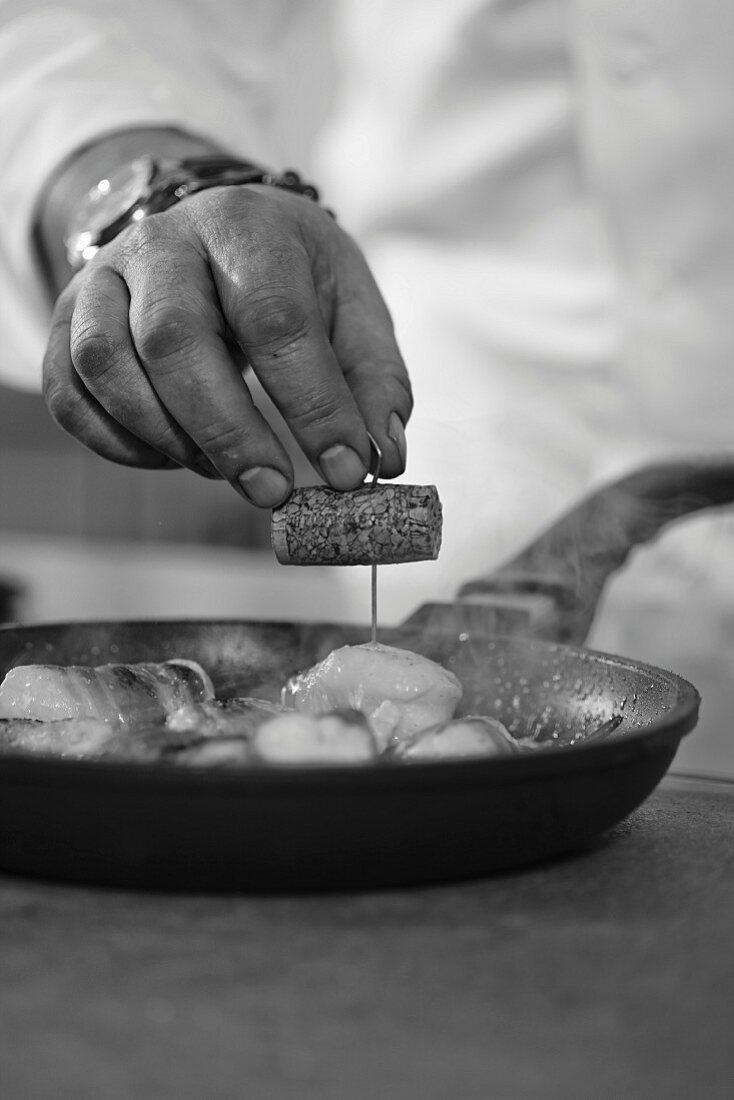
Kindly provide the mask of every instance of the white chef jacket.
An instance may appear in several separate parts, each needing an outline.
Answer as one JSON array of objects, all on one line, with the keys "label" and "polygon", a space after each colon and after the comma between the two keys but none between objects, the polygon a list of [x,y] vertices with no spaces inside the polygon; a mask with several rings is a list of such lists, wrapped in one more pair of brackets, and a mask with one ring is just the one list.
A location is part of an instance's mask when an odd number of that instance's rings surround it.
[{"label": "white chef jacket", "polygon": [[[0,0],[0,295],[4,381],[37,387],[48,310],[28,246],[33,208],[46,178],[66,155],[101,132],[142,123],[173,124],[216,137],[235,152],[274,163],[297,163],[317,177],[326,198],[364,248],[394,316],[415,389],[416,407],[409,429],[409,480],[437,483],[445,508],[444,548],[438,562],[382,569],[381,596],[384,615],[395,619],[426,599],[449,599],[460,582],[492,567],[519,548],[590,485],[652,458],[730,447],[734,349],[734,6],[726,0],[338,0],[299,4],[217,0],[44,3],[39,0]],[[672,666],[662,651],[681,631],[661,626],[661,616],[694,607],[704,616],[692,649],[728,655],[726,615],[734,614],[731,520],[707,517],[682,525],[636,561],[611,591],[595,641]],[[364,580],[345,569],[335,577],[335,604],[364,619]]]}]

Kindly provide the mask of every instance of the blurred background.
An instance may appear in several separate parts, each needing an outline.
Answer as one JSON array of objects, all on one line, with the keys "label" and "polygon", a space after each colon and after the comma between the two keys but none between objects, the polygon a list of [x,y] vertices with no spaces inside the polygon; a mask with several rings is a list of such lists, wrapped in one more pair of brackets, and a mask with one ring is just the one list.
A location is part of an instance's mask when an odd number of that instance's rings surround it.
[{"label": "blurred background", "polygon": [[318,618],[330,582],[325,570],[288,570],[275,565],[269,542],[270,513],[247,507],[228,485],[200,478],[186,471],[139,471],[110,464],[83,448],[54,425],[40,396],[2,387],[0,393],[0,603],[3,618],[32,622],[60,619],[206,616],[288,618]]}]

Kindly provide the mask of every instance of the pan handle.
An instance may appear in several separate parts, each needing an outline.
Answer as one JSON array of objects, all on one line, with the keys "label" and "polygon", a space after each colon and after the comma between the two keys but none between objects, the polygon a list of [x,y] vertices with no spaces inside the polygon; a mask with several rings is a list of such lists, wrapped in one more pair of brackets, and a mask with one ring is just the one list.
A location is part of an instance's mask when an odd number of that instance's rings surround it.
[{"label": "pan handle", "polygon": [[580,644],[587,637],[607,579],[624,565],[632,549],[655,538],[662,529],[679,518],[707,509],[734,503],[734,456],[721,456],[682,460],[646,466],[586,496],[529,546],[495,572],[465,583],[457,593],[462,601],[526,609],[530,623],[529,632],[551,640]]}]

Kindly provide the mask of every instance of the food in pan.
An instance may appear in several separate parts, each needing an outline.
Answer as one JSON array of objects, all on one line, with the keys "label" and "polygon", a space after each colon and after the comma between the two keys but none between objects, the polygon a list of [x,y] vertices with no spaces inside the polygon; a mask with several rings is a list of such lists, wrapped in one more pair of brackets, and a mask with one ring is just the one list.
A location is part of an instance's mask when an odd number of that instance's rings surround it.
[{"label": "food in pan", "polygon": [[83,758],[107,755],[114,747],[117,736],[115,727],[105,721],[94,718],[62,719],[48,721],[23,718],[0,718],[0,750],[17,749],[45,754]]},{"label": "food in pan", "polygon": [[164,720],[171,711],[188,704],[214,698],[214,690],[208,674],[196,662],[179,659],[159,663],[109,664],[94,667],[80,666],[29,665],[12,668],[0,686],[0,719],[28,719],[51,722],[56,720],[85,718],[129,724]]},{"label": "food in pan", "polygon": [[410,651],[380,644],[367,644],[336,648],[319,664],[290,679],[283,690],[282,702],[298,711],[316,715],[343,708],[352,708],[364,714],[381,747],[385,748],[449,719],[454,715],[462,694],[461,683],[453,673],[425,657]]},{"label": "food in pan", "polygon": [[503,724],[499,720],[477,716],[471,716],[450,721],[425,730],[395,746],[394,753],[400,759],[411,761],[510,755],[521,752],[524,744],[511,736]]},{"label": "food in pan", "polygon": [[374,760],[378,755],[378,744],[364,716],[355,711],[331,712],[313,716],[292,711],[285,711],[260,726],[255,738],[254,749],[259,759],[277,764],[353,763]]},{"label": "food in pan", "polygon": [[228,736],[253,736],[262,723],[282,711],[282,706],[271,701],[248,697],[218,700],[211,697],[202,701],[190,700],[169,711],[166,717],[166,724],[169,730],[182,734],[194,734],[201,737]]},{"label": "food in pan", "polygon": [[0,686],[0,750],[20,750],[80,758],[150,761],[165,760],[184,765],[307,765],[382,762],[398,763],[507,755],[538,747],[535,741],[515,738],[494,718],[457,714],[463,689],[455,674],[417,653],[384,645],[368,644],[338,648],[316,665],[292,677],[283,687],[280,702],[254,698],[216,699],[208,674],[195,662],[182,659],[129,665],[71,666],[30,665],[13,668]]},{"label": "food in pan", "polygon": [[167,732],[183,735],[182,743],[169,742],[165,752],[175,753],[176,762],[192,764],[217,763],[256,763],[305,764],[367,761],[378,756],[378,745],[364,715],[351,709],[315,715],[300,713],[269,701],[250,698],[234,698],[229,700],[189,704],[169,716],[166,724]]}]

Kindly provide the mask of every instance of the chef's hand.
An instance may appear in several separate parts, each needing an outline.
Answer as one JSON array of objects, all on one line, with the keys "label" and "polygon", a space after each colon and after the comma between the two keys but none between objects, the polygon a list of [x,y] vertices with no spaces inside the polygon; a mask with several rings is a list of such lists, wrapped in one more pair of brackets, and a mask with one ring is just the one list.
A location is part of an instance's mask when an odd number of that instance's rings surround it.
[{"label": "chef's hand", "polygon": [[405,424],[411,412],[410,386],[388,312],[359,248],[328,214],[311,200],[270,186],[226,186],[202,192],[129,228],[104,247],[62,291],[56,303],[44,365],[44,394],[51,414],[60,425],[96,453],[118,463],[151,468],[183,466],[205,475],[225,478],[254,505],[271,508],[282,502],[293,488],[293,469],[285,448],[256,407],[243,377],[240,350],[314,467],[334,489],[346,490],[359,486],[369,469],[371,454],[368,430],[382,449],[382,476],[397,477],[405,466]]}]

